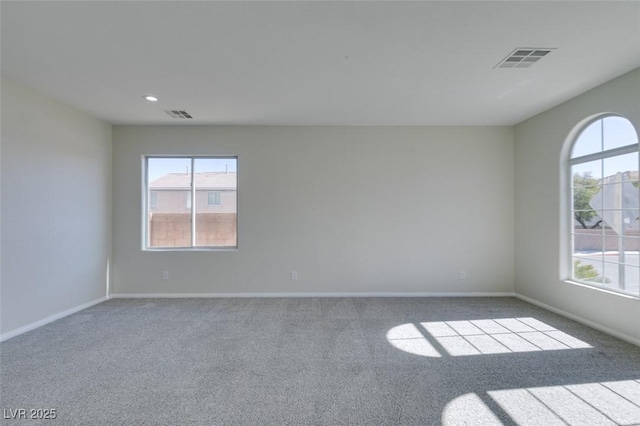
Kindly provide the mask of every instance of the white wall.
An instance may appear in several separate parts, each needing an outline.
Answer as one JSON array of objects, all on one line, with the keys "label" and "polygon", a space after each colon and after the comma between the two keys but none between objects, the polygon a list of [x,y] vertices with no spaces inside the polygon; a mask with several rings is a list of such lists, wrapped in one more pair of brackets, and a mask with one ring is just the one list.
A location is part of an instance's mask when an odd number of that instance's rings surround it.
[{"label": "white wall", "polygon": [[[114,126],[114,248],[113,293],[184,293],[485,292],[510,292],[514,291],[513,129],[505,127],[250,127]],[[239,250],[223,252],[141,252],[141,155],[239,155]],[[162,270],[170,271],[170,281],[161,281]],[[469,279],[460,281],[459,270],[466,270]],[[299,272],[299,281],[289,279],[292,270]]]},{"label": "white wall", "polygon": [[1,176],[2,182],[1,248],[2,254],[1,283],[1,333],[5,334],[106,296],[106,270],[111,251],[111,126],[3,77],[2,82]]},{"label": "white wall", "polygon": [[627,117],[640,132],[640,70],[637,69],[524,122],[515,127],[516,148],[516,289],[517,293],[580,317],[640,341],[640,300],[613,294],[560,281],[561,256],[560,243],[561,234],[560,193],[560,157],[563,144],[574,127],[587,117],[604,112],[613,112]]}]

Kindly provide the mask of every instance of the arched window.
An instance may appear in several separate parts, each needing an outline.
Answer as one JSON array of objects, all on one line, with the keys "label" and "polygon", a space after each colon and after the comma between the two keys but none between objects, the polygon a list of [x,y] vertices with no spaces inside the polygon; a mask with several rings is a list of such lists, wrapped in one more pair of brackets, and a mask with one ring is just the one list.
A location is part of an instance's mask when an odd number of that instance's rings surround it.
[{"label": "arched window", "polygon": [[640,295],[640,193],[638,136],[631,122],[624,117],[613,115],[603,115],[589,122],[580,130],[571,147],[568,162],[571,177],[569,181],[571,206],[571,280],[612,290],[636,295]]}]

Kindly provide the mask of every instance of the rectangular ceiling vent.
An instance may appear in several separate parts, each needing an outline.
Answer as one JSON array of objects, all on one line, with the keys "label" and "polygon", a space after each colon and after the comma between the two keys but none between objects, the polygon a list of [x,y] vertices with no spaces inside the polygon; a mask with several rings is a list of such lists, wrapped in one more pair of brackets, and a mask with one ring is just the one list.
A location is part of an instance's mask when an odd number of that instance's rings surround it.
[{"label": "rectangular ceiling vent", "polygon": [[554,48],[518,48],[513,51],[505,58],[497,64],[494,68],[528,68],[551,52]]},{"label": "rectangular ceiling vent", "polygon": [[170,116],[175,119],[192,119],[193,117],[187,112],[183,110],[162,110]]}]

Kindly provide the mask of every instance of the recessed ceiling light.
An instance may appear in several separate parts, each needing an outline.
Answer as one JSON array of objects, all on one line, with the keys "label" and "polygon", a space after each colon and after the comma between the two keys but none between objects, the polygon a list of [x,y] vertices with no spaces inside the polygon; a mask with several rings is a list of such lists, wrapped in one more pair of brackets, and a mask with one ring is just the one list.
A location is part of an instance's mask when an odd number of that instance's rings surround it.
[{"label": "recessed ceiling light", "polygon": [[158,98],[154,96],[150,95],[147,95],[143,97],[146,100],[152,102],[157,102],[158,100]]}]

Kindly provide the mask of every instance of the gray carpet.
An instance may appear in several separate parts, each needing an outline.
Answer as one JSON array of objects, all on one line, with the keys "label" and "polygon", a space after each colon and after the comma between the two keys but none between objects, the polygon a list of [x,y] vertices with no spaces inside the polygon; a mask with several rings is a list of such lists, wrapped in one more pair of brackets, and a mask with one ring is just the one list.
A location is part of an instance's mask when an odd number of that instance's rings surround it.
[{"label": "gray carpet", "polygon": [[115,425],[322,425],[541,424],[640,424],[640,348],[513,298],[278,298],[274,299],[183,299],[111,300],[0,344],[2,424],[30,424],[32,420],[6,420],[17,409],[56,409],[56,418],[42,424]]}]

